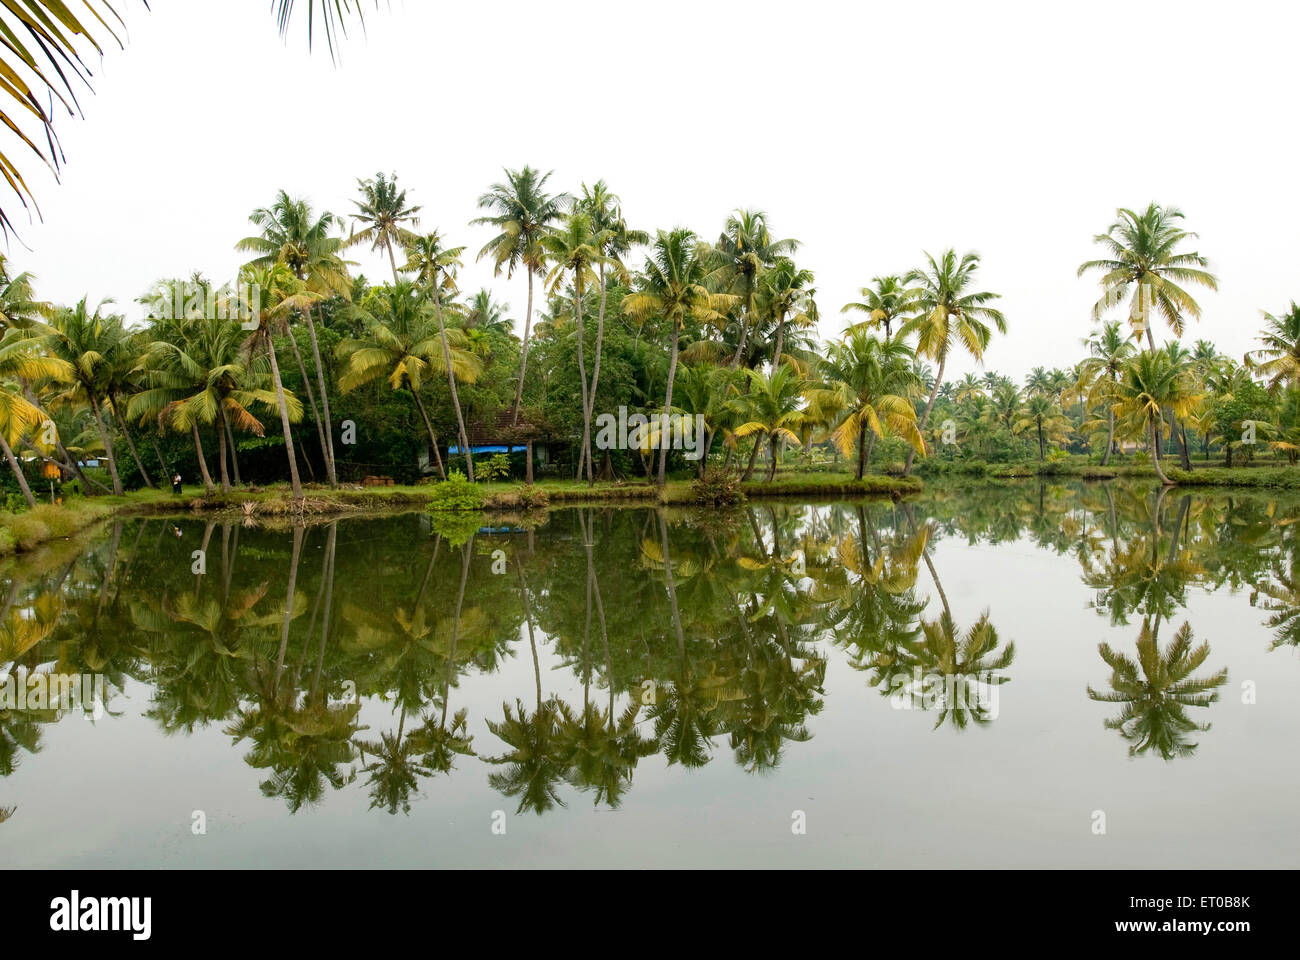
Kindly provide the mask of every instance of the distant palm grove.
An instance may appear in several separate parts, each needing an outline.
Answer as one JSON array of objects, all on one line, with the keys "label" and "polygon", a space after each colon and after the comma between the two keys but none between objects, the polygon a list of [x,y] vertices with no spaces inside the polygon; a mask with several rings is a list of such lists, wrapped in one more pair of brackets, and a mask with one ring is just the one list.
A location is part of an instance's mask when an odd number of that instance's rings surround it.
[{"label": "distant palm grove", "polygon": [[[42,496],[119,494],[128,488],[169,486],[174,473],[211,491],[286,481],[297,498],[308,484],[334,487],[374,476],[410,483],[463,471],[470,480],[545,477],[663,483],[672,475],[774,480],[778,469],[909,473],[943,464],[1045,462],[1074,457],[1098,464],[1141,463],[1165,480],[1167,463],[1295,462],[1300,448],[1300,307],[1263,313],[1259,348],[1239,359],[1221,355],[1212,342],[1188,339],[1201,310],[1193,294],[1218,283],[1175,207],[1124,208],[1095,240],[1100,257],[1077,267],[1101,286],[1092,317],[1078,317],[1079,360],[1071,369],[1034,369],[1022,383],[997,374],[950,376],[957,355],[983,362],[1010,325],[980,281],[979,254],[954,248],[915,253],[912,264],[882,264],[855,302],[834,306],[852,321],[840,337],[821,343],[814,272],[764,212],[738,209],[717,231],[641,230],[625,222],[619,198],[603,180],[561,193],[545,173],[528,167],[507,171],[477,201],[490,239],[478,250],[459,245],[462,225],[428,225],[395,174],[358,180],[354,209],[335,215],[283,191],[250,213],[248,236],[231,240],[249,258],[237,279],[165,278],[139,296],[147,319],[131,324],[108,303],[51,304],[40,300],[35,280],[0,258],[0,435],[10,510]],[[671,413],[703,417],[708,454],[694,462],[650,433],[640,449],[604,449],[594,442],[596,417],[622,408],[648,415]],[[492,263],[499,281],[493,290],[462,291],[457,272],[470,257]],[[360,247],[377,251],[387,268],[381,277],[361,277],[347,257]]]}]

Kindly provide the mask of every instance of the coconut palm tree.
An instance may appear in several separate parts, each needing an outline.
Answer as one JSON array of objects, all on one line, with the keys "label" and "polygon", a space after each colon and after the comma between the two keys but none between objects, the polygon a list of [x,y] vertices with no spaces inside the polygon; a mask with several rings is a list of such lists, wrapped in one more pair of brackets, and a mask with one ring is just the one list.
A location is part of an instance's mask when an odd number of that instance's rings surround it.
[{"label": "coconut palm tree", "polygon": [[752,328],[757,321],[759,281],[762,272],[773,264],[777,257],[796,253],[800,243],[792,239],[776,240],[770,230],[766,213],[755,210],[736,210],[727,220],[723,231],[710,251],[710,260],[714,268],[708,278],[712,286],[738,298],[737,305],[743,310],[736,350],[731,361],[732,368],[739,366]]},{"label": "coconut palm tree", "polygon": [[1248,367],[1268,378],[1270,389],[1276,391],[1279,387],[1300,384],[1300,307],[1293,300],[1289,309],[1277,316],[1261,311],[1265,324],[1258,337],[1264,346],[1246,354],[1245,361]]},{"label": "coconut palm tree", "polygon": [[[735,295],[712,293],[705,284],[707,273],[704,248],[692,231],[679,227],[669,232],[658,230],[641,274],[637,278],[634,291],[623,299],[623,310],[635,320],[661,319],[669,326],[670,358],[665,390],[664,416],[671,416],[673,387],[679,358],[679,334],[687,323],[708,324],[720,321],[725,310],[736,302]],[[657,485],[665,485],[668,438],[660,433]]]},{"label": "coconut palm tree", "polygon": [[1102,246],[1109,256],[1081,264],[1077,272],[1080,277],[1091,271],[1100,271],[1103,294],[1093,308],[1094,318],[1100,320],[1107,310],[1129,296],[1129,320],[1137,337],[1145,333],[1150,350],[1155,346],[1150,322],[1153,309],[1161,314],[1178,338],[1183,335],[1186,318],[1200,319],[1201,307],[1181,285],[1193,284],[1217,291],[1218,279],[1207,270],[1208,260],[1197,252],[1179,252],[1177,247],[1198,236],[1179,227],[1185,215],[1177,207],[1163,207],[1152,202],[1141,214],[1127,208],[1118,208],[1115,220],[1105,233],[1094,236],[1094,242]]},{"label": "coconut palm tree", "polygon": [[[957,343],[977,360],[981,360],[992,335],[992,326],[1005,335],[1006,325],[1003,313],[987,305],[1001,295],[989,292],[972,292],[970,288],[980,264],[980,256],[974,252],[968,252],[958,259],[954,249],[947,249],[938,260],[926,253],[927,267],[910,271],[904,278],[904,283],[915,287],[908,308],[916,314],[900,329],[900,335],[917,335],[916,355],[938,361],[937,373],[919,427],[923,434],[927,427],[951,349]],[[909,476],[916,450],[908,452],[904,474]]]},{"label": "coconut palm tree", "polygon": [[362,229],[349,235],[349,244],[370,243],[372,251],[385,250],[389,258],[395,285],[399,279],[394,248],[404,248],[412,242],[415,236],[406,226],[417,227],[419,205],[408,205],[405,191],[397,187],[397,175],[393,173],[386,177],[381,171],[372,179],[357,179],[362,199],[354,201],[358,210],[351,217]]},{"label": "coconut palm tree", "polygon": [[586,373],[584,316],[582,307],[585,295],[591,284],[601,284],[600,273],[605,261],[603,250],[610,238],[604,231],[596,231],[591,216],[579,207],[572,211],[558,228],[542,236],[541,243],[552,268],[547,277],[548,288],[553,294],[558,291],[566,275],[570,277],[573,290],[572,304],[577,336],[577,350],[583,423],[578,474],[580,479],[585,465],[588,473],[589,484],[595,482],[590,467],[591,419],[592,407],[589,401],[589,384]]},{"label": "coconut palm tree", "polygon": [[544,187],[552,172],[543,174],[526,165],[520,171],[505,170],[505,181],[493,185],[478,201],[479,208],[493,211],[488,215],[471,220],[471,225],[489,225],[501,231],[481,249],[478,258],[491,255],[497,276],[505,269],[507,280],[522,266],[528,278],[528,299],[521,348],[520,370],[512,412],[512,426],[517,425],[526,372],[532,325],[534,277],[544,268],[545,253],[540,239],[560,217],[571,201],[567,194],[548,195]]},{"label": "coconut palm tree", "polygon": [[[257,208],[249,217],[250,222],[261,229],[261,233],[241,240],[235,249],[258,254],[250,265],[263,268],[275,262],[283,262],[303,284],[305,291],[314,294],[316,305],[332,296],[350,297],[351,287],[347,263],[340,254],[348,242],[335,232],[342,229],[341,220],[327,210],[317,216],[308,201],[291,197],[282,189],[269,208]],[[315,395],[295,339],[290,335],[289,341],[300,371],[308,401],[317,425],[322,454],[331,487],[337,485],[329,401],[316,328],[310,310],[305,310],[302,315],[306,322],[312,347],[321,408],[317,411]]]},{"label": "coconut palm tree", "polygon": [[1049,397],[1042,394],[1036,394],[1029,397],[1022,409],[1020,418],[1011,426],[1014,433],[1035,432],[1041,461],[1046,460],[1046,445],[1049,440],[1060,442],[1068,440],[1069,421],[1064,417],[1058,405]]},{"label": "coconut palm tree", "polygon": [[871,432],[871,444],[887,430],[902,437],[915,449],[924,452],[925,445],[917,425],[916,412],[911,397],[920,390],[920,379],[914,368],[912,350],[900,339],[879,339],[869,333],[865,325],[858,325],[847,330],[842,341],[830,344],[819,371],[826,386],[809,391],[810,411],[828,410],[836,424],[830,438],[845,457],[850,456],[856,443],[858,451],[857,478],[862,480],[870,454],[867,433]]},{"label": "coconut palm tree", "polygon": [[25,435],[37,433],[38,427],[49,419],[46,413],[28,399],[23,384],[42,379],[58,383],[69,383],[75,375],[71,363],[45,353],[39,340],[29,338],[22,330],[11,328],[0,334],[0,448],[29,507],[35,507],[34,498],[13,449]]},{"label": "coconut palm tree", "polygon": [[495,300],[490,290],[482,288],[465,301],[460,308],[463,318],[464,330],[478,330],[503,334],[508,333],[512,326],[512,322],[506,315],[510,305]]},{"label": "coconut palm tree", "polygon": [[841,309],[841,313],[858,312],[866,314],[866,319],[858,322],[872,329],[883,327],[886,339],[892,338],[892,325],[902,320],[910,308],[911,292],[905,288],[900,277],[895,275],[872,278],[873,287],[864,287],[860,289],[861,301],[847,303]]},{"label": "coconut palm tree", "polygon": [[1107,441],[1101,464],[1107,465],[1114,449],[1115,416],[1112,398],[1123,369],[1136,351],[1130,338],[1122,334],[1119,321],[1106,322],[1100,333],[1094,334],[1084,341],[1089,354],[1077,367],[1077,388],[1090,405],[1103,404],[1107,411]]},{"label": "coconut palm tree", "polygon": [[789,257],[778,257],[770,269],[763,274],[760,285],[760,307],[776,324],[775,350],[772,362],[774,367],[780,365],[784,348],[786,325],[792,323],[799,328],[815,327],[818,319],[815,291],[811,286],[815,279],[812,271],[798,268]]},{"label": "coconut palm tree", "polygon": [[[464,354],[454,359],[442,312],[442,298],[444,293],[453,297],[457,294],[456,273],[461,264],[460,256],[465,247],[446,248],[438,231],[415,238],[407,248],[407,262],[403,269],[416,274],[432,306],[438,329],[444,368],[457,421],[460,449],[465,459],[468,478],[472,483],[475,479],[473,459],[456,383],[458,364],[462,378],[471,383],[475,381],[481,368],[476,364],[466,362],[468,358]],[[463,339],[458,337],[458,347]]]},{"label": "coconut palm tree", "polygon": [[110,372],[116,361],[118,353],[126,348],[127,333],[121,315],[103,313],[107,300],[91,311],[84,297],[75,307],[59,310],[51,325],[54,333],[42,339],[51,355],[67,363],[73,369],[73,377],[61,394],[61,400],[76,403],[85,403],[92,412],[107,460],[114,494],[121,496],[123,489],[116,463],[112,440],[104,415],[104,409]]},{"label": "coconut palm tree", "polygon": [[[600,299],[599,303],[592,375],[584,412],[584,421],[588,434],[596,397],[603,354],[604,326],[608,295],[607,271],[611,271],[618,282],[628,284],[630,277],[624,261],[634,247],[649,243],[649,234],[644,231],[630,229],[623,216],[619,198],[602,179],[590,188],[583,184],[582,197],[577,200],[577,208],[590,217],[593,235],[601,241],[599,247],[601,258],[597,263]],[[583,450],[590,479],[594,471],[589,440]],[[583,465],[580,457],[579,473]]]},{"label": "coconut palm tree", "polygon": [[[766,480],[770,483],[774,479],[777,461],[777,447],[780,439],[784,438],[796,443],[800,442],[796,430],[803,418],[803,382],[796,370],[787,364],[767,372],[747,370],[751,389],[737,401],[745,411],[746,421],[733,431],[739,439],[757,433],[756,448],[764,437],[769,445],[770,461]],[[748,479],[754,467],[755,457],[751,456],[750,463],[742,479]]]},{"label": "coconut palm tree", "polygon": [[1121,378],[1115,386],[1113,408],[1118,417],[1130,416],[1141,421],[1146,427],[1151,448],[1152,463],[1162,483],[1172,484],[1160,466],[1160,445],[1165,412],[1176,418],[1189,417],[1195,410],[1199,398],[1187,373],[1175,366],[1167,351],[1148,350],[1136,355],[1125,365]]},{"label": "coconut palm tree", "polygon": [[[307,310],[320,299],[318,295],[307,290],[305,284],[297,278],[286,263],[275,262],[266,267],[246,267],[241,274],[241,280],[255,286],[260,292],[259,312],[255,318],[257,326],[245,341],[244,348],[251,356],[263,351],[268,358],[280,416],[288,461],[292,494],[295,499],[303,499],[290,423],[294,418],[288,395],[284,389],[272,337],[276,333],[290,336],[287,319],[295,312]],[[299,403],[297,419],[301,419],[301,407]]]}]

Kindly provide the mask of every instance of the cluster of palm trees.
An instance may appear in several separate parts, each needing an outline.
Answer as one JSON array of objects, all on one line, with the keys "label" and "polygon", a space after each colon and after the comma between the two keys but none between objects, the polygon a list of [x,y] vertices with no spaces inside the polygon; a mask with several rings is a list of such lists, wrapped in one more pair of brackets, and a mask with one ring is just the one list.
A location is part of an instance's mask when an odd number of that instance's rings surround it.
[{"label": "cluster of palm trees", "polygon": [[[764,212],[737,210],[711,244],[685,227],[649,234],[628,226],[618,197],[603,180],[572,194],[549,192],[549,175],[528,167],[508,171],[478,201],[494,234],[478,253],[507,278],[526,275],[528,304],[519,338],[505,309],[486,289],[462,298],[456,282],[465,251],[436,230],[418,232],[420,211],[392,173],[359,180],[355,210],[343,218],[283,192],[249,217],[257,231],[236,245],[251,257],[233,284],[218,287],[201,276],[162,280],[142,299],[148,320],[135,327],[105,305],[62,308],[38,300],[29,275],[0,270],[0,445],[26,502],[35,502],[21,463],[44,462],[80,479],[86,493],[124,491],[120,466],[128,455],[145,486],[171,473],[158,441],[169,434],[187,439],[207,490],[240,484],[240,438],[263,437],[267,417],[278,418],[293,497],[303,496],[301,433],[309,420],[327,484],[338,485],[336,406],[364,386],[410,398],[435,474],[447,476],[439,430],[450,429],[470,480],[476,479],[463,393],[493,364],[518,364],[514,383],[494,385],[511,421],[560,415],[571,425],[577,476],[590,483],[610,470],[593,449],[592,421],[611,399],[651,414],[700,416],[711,457],[698,460],[749,480],[764,453],[770,482],[787,447],[831,446],[865,475],[878,444],[908,474],[917,454],[991,460],[1092,453],[1103,463],[1142,442],[1162,480],[1161,455],[1172,446],[1189,469],[1192,446],[1252,453],[1265,444],[1294,462],[1300,452],[1300,309],[1266,315],[1261,347],[1236,363],[1202,340],[1189,351],[1175,339],[1157,347],[1151,326],[1158,314],[1178,336],[1201,309],[1184,287],[1217,285],[1173,207],[1123,211],[1097,239],[1109,257],[1081,265],[1080,272],[1102,271],[1098,331],[1085,341],[1086,356],[1070,370],[1034,369],[1022,387],[995,373],[944,380],[956,351],[980,363],[994,334],[1007,331],[996,294],[978,289],[979,254],[946,250],[912,271],[876,277],[843,312],[858,319],[829,344],[818,342],[815,276],[795,262],[798,242],[774,237]],[[649,430],[638,453],[648,480],[667,482],[669,440]],[[347,251],[363,244],[386,259],[392,279],[377,286],[354,274]],[[604,371],[612,335],[638,368],[612,386]],[[556,396],[549,383],[576,368],[577,389]],[[1125,305],[1128,323],[1104,318],[1113,305]],[[539,284],[546,301],[536,325],[533,305]],[[538,343],[545,346],[542,366],[528,362]],[[631,254],[647,249],[639,269]]]}]

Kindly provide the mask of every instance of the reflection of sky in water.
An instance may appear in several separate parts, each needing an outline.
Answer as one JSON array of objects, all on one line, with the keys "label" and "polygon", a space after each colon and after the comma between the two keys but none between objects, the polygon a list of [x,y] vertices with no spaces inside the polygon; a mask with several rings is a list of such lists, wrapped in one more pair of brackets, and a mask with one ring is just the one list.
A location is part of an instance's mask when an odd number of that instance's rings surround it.
[{"label": "reflection of sky in water", "polygon": [[[1096,651],[1101,641],[1134,656],[1141,615],[1118,627],[1089,605],[1096,593],[1082,582],[1079,560],[1035,545],[1029,534],[992,546],[941,532],[929,550],[956,622],[964,629],[987,609],[1003,645],[1013,640],[1017,654],[998,693],[999,717],[987,726],[933,729],[933,714],[896,709],[829,643],[822,712],[804,719],[813,739],[784,745],[779,768],[756,776],[738,766],[725,734],[715,736],[711,762],[696,770],[667,765],[661,753],[640,760],[618,811],[592,805],[593,796],[562,783],[556,789],[566,804],[537,817],[488,786],[490,766],[473,757],[458,757],[453,773],[422,779],[407,816],[371,809],[364,777],[290,816],[282,799],[262,797],[258,784],[269,774],[244,762],[251,742],[232,743],[221,722],[166,737],[147,716],[152,687],[132,680],[112,704],[122,715],[93,724],[74,716],[42,728],[41,750],[0,783],[0,806],[19,809],[0,829],[0,850],[10,866],[737,866],[1291,866],[1300,854],[1291,820],[1300,782],[1292,741],[1300,713],[1300,667],[1292,647],[1271,652],[1265,611],[1249,606],[1247,590],[1187,588],[1185,606],[1160,628],[1162,646],[1185,620],[1212,649],[1198,676],[1229,668],[1219,702],[1187,714],[1212,730],[1191,733],[1195,754],[1168,762],[1153,755],[1130,759],[1120,734],[1102,725],[1120,706],[1088,700],[1086,686],[1106,690],[1110,671]],[[380,544],[417,590],[430,552],[416,518],[341,524],[334,605],[394,605],[378,584],[392,569],[361,577],[345,556]],[[505,747],[485,726],[518,698],[532,711],[536,684],[526,631],[522,628],[496,673],[470,670],[451,691],[451,712],[465,708],[478,753],[499,755]],[[534,594],[546,586],[553,565],[575,564],[568,583],[582,584],[586,564],[580,537],[564,511],[536,532],[536,554],[525,569]],[[536,633],[544,696],[556,695],[580,710],[584,687],[540,626]],[[184,520],[186,536],[152,550],[155,528],[148,528],[126,592],[149,587],[152,567],[194,549],[203,525]],[[325,534],[315,529],[306,541],[298,587],[308,594],[308,611],[293,623],[289,660],[303,644],[321,563]],[[606,560],[596,571],[609,617],[634,614],[675,644],[666,609],[620,610],[629,601],[604,585],[618,579]],[[398,728],[392,704],[368,696],[359,715],[366,741]],[[465,607],[489,572],[492,548],[523,549],[525,537],[477,542]],[[462,554],[454,550],[436,570],[437,603],[454,602]],[[246,550],[273,565],[277,534],[243,530],[235,581]],[[655,539],[658,527],[637,510],[612,535]],[[915,581],[931,618],[939,611],[929,572],[922,562]],[[209,581],[220,589],[220,529],[209,545]],[[593,623],[590,653],[598,671],[604,666],[598,627]],[[807,835],[791,835],[791,816],[798,809],[807,813]],[[191,835],[191,814],[206,811],[207,836]],[[1172,496],[1165,505],[1164,552],[1177,507]],[[583,600],[569,634],[581,654]],[[1258,686],[1258,704],[1241,704],[1242,681]],[[1095,809],[1106,812],[1106,836],[1090,831]],[[506,811],[507,835],[490,831],[495,810]],[[282,580],[267,592],[267,606],[283,600]],[[748,523],[740,524],[741,548],[753,552]],[[754,513],[765,532],[772,518],[765,505]],[[596,681],[590,699],[604,705],[608,694]],[[127,525],[119,549],[128,550],[137,530]],[[689,532],[670,525],[674,550]],[[918,524],[929,514],[924,500],[915,507]],[[856,517],[848,516],[842,531],[856,535]],[[946,516],[962,516],[961,504],[942,507]],[[597,540],[612,533],[598,521]]]}]

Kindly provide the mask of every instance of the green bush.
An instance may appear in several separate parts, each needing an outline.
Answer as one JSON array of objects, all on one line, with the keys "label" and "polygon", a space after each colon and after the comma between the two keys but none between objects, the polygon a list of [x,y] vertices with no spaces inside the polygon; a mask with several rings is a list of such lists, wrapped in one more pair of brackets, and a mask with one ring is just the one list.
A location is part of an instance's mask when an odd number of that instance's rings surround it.
[{"label": "green bush", "polygon": [[446,480],[433,485],[432,497],[426,509],[431,512],[462,511],[480,511],[484,504],[484,497],[480,488],[468,480],[465,474],[458,470],[453,470]]}]

